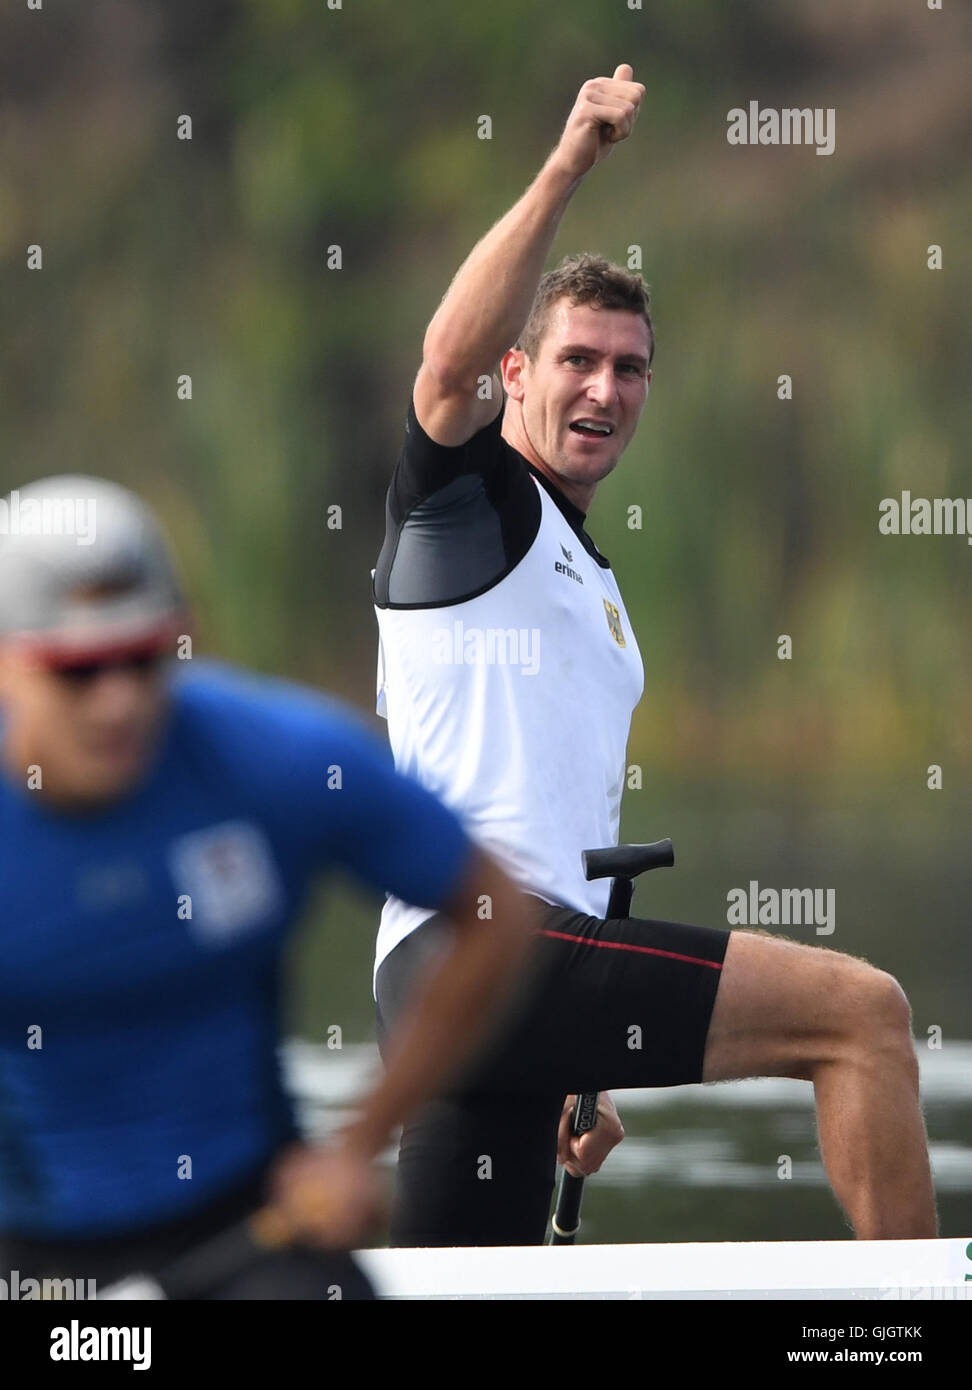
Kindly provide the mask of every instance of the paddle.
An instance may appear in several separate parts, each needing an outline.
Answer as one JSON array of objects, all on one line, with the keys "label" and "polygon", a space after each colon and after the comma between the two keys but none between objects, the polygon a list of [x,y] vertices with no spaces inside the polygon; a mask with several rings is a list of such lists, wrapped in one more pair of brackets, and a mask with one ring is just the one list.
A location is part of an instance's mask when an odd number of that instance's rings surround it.
[{"label": "paddle", "polygon": [[286,1216],[275,1207],[266,1206],[223,1232],[175,1259],[153,1274],[136,1273],[112,1284],[97,1293],[98,1300],[200,1299],[228,1280],[240,1274],[269,1253],[289,1246],[297,1234]]},{"label": "paddle", "polygon": [[[583,851],[582,860],[587,880],[613,877],[606,918],[610,920],[629,916],[635,878],[643,872],[658,867],[671,867],[674,863],[674,853],[671,839],[666,839],[644,845],[622,845],[606,849]],[[580,1226],[580,1214],[585,1178],[572,1175],[565,1168],[551,1225],[550,1245],[573,1244]],[[579,1136],[595,1128],[599,1092],[578,1094],[571,1116],[571,1133]]]}]

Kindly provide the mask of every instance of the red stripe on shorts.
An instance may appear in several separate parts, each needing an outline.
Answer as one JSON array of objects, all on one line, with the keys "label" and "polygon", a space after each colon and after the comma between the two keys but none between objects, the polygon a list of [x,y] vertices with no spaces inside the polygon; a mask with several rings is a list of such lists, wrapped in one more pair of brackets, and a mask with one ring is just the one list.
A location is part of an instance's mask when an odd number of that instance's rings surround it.
[{"label": "red stripe on shorts", "polygon": [[581,944],[603,948],[649,954],[709,967],[718,970],[722,970],[722,963],[707,960],[660,949],[619,942],[594,939],[568,934],[539,927],[539,934]]}]

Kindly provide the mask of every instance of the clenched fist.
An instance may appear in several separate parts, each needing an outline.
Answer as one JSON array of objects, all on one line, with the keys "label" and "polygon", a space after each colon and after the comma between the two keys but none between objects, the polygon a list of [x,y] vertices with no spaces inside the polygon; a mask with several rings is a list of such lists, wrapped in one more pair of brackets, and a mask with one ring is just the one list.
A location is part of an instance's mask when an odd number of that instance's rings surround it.
[{"label": "clenched fist", "polygon": [[619,64],[612,78],[601,77],[588,80],[581,88],[553,157],[573,177],[581,177],[608,155],[613,145],[626,138],[631,132],[646,89],[643,84],[632,81],[634,69],[628,64]]},{"label": "clenched fist", "polygon": [[367,1238],[383,1214],[384,1202],[382,1186],[372,1163],[362,1156],[350,1151],[338,1142],[324,1149],[296,1143],[280,1156],[272,1172],[268,1228],[274,1243],[285,1243],[292,1238],[323,1248],[350,1249]]}]

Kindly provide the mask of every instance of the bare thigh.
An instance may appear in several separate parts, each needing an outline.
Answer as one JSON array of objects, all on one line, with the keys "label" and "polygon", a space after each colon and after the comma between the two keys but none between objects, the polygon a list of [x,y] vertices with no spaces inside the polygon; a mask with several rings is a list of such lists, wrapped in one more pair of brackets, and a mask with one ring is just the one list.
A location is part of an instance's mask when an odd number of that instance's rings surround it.
[{"label": "bare thigh", "polygon": [[882,1009],[884,1000],[899,989],[894,979],[861,959],[826,948],[812,946],[758,932],[732,931],[709,1029],[703,1063],[703,1082],[769,1075],[809,1079],[816,1064],[841,1059],[856,1021]]}]

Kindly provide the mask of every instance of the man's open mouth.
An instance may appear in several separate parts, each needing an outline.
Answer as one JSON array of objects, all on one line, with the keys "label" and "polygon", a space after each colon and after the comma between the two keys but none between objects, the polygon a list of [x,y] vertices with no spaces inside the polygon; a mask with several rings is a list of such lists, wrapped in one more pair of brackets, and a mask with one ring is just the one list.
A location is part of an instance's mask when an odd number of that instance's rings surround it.
[{"label": "man's open mouth", "polygon": [[614,431],[614,427],[607,422],[602,422],[584,418],[570,422],[569,428],[574,432],[589,438],[601,438],[610,436]]}]

